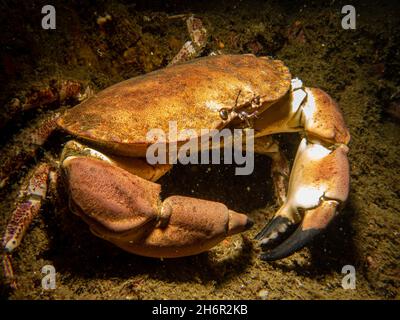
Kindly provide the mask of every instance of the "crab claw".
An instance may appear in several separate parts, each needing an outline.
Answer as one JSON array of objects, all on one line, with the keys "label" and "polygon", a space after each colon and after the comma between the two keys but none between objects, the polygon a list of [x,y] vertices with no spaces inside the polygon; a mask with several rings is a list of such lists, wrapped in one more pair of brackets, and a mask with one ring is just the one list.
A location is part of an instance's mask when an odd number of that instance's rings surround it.
[{"label": "crab claw", "polygon": [[70,156],[63,160],[62,166],[67,177],[71,210],[82,218],[89,225],[92,232],[96,235],[111,242],[129,252],[144,256],[169,258],[193,255],[207,250],[214,246],[228,236],[244,231],[251,227],[253,223],[244,215],[230,210],[221,203],[180,196],[172,196],[162,201],[160,197],[161,185],[145,180],[109,163],[93,158]]},{"label": "crab claw", "polygon": [[[336,209],[339,203],[335,201],[323,201],[321,205],[317,208],[305,211],[304,218],[302,222],[290,236],[281,243],[279,243],[279,239],[283,240],[286,233],[277,234],[276,238],[272,239],[272,243],[268,236],[261,241],[262,248],[268,252],[261,253],[261,259],[268,261],[278,260],[287,257],[303,247],[322,231],[323,231],[336,214]],[[268,227],[265,233],[270,235],[275,232],[273,227],[268,226]],[[289,223],[287,229],[288,230],[293,230],[295,225]],[[280,227],[277,228],[283,230],[285,224],[283,222]],[[267,251],[274,244],[278,246],[269,251]],[[270,222],[276,222],[279,218],[278,219],[274,219]]]},{"label": "crab claw", "polygon": [[278,211],[272,220],[256,237],[264,251],[260,258],[264,260],[275,260],[287,257],[307,244],[312,238],[323,230],[336,215],[337,209],[347,198],[349,190],[349,166],[347,157],[348,147],[342,144],[333,149],[329,149],[318,143],[310,143],[304,138],[299,146],[289,183],[287,200]]}]

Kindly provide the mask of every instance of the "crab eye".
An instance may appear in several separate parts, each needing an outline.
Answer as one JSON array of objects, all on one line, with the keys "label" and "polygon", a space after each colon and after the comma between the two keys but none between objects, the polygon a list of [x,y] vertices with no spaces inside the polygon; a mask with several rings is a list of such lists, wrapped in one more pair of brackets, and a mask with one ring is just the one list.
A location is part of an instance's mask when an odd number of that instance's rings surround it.
[{"label": "crab eye", "polygon": [[227,109],[225,108],[223,108],[219,110],[219,114],[222,120],[227,120],[229,116],[229,113]]}]

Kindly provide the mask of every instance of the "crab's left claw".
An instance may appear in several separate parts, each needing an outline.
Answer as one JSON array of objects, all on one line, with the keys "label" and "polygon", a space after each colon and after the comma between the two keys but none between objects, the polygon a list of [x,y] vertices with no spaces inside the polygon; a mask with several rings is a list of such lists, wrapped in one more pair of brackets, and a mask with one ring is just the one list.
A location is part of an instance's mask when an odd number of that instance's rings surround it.
[{"label": "crab's left claw", "polygon": [[194,255],[209,250],[227,237],[247,230],[254,224],[246,215],[230,210],[222,203],[180,196],[171,196],[163,200],[161,198],[161,185],[148,181],[106,161],[88,157],[75,155],[66,157],[61,164],[66,178],[71,211],[78,215],[87,223],[94,234],[112,243],[129,252],[143,256],[153,257],[172,258]]},{"label": "crab's left claw", "polygon": [[336,215],[339,208],[347,199],[349,190],[349,165],[347,155],[350,136],[335,102],[322,90],[314,89],[306,89],[307,100],[298,112],[302,113],[300,125],[305,129],[306,135],[301,142],[294,163],[289,183],[287,199],[271,221],[256,237],[260,242],[263,252],[261,256],[263,260],[275,260],[287,257],[307,244],[312,238],[323,230]]}]

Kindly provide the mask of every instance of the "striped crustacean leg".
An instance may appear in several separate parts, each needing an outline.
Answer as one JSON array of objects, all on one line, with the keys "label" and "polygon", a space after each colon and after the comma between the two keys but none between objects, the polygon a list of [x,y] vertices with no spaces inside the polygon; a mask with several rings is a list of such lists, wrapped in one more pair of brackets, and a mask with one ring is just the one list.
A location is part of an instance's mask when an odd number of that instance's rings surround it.
[{"label": "striped crustacean leg", "polygon": [[8,253],[4,253],[2,256],[2,264],[3,274],[6,280],[8,286],[12,289],[16,289],[17,287],[12,266],[11,257],[12,256]]},{"label": "striped crustacean leg", "polygon": [[[204,27],[202,22],[199,18],[195,18],[192,14],[186,21],[188,33],[189,33],[191,40],[187,41],[176,55],[169,64],[169,66],[177,64],[183,62],[188,61],[199,56],[202,52],[207,42],[207,31]],[[177,17],[181,17],[179,14]]]},{"label": "striped crustacean leg", "polygon": [[11,252],[18,247],[25,233],[32,221],[39,213],[43,201],[46,197],[48,187],[49,177],[51,170],[51,166],[46,163],[41,163],[34,168],[32,173],[22,185],[17,201],[16,209],[12,213],[8,224],[7,224],[2,244],[4,252],[3,261],[3,271],[6,278],[12,286],[15,286],[15,280],[13,275],[11,259]]},{"label": "striped crustacean leg", "polygon": [[[12,138],[7,144],[3,146],[0,158],[0,189],[6,185],[12,175],[16,172],[25,164],[37,156],[38,151],[57,127],[56,121],[63,113],[66,107],[64,106],[56,111],[52,111],[41,114],[29,127],[23,129]],[[29,94],[22,95],[22,98],[15,98],[6,105],[6,115],[0,118],[0,129],[2,129],[11,122],[16,115],[20,115],[28,110],[39,109],[46,110],[53,104],[57,103],[61,106],[67,102],[81,102],[94,94],[94,92],[90,86],[85,87],[80,82],[73,80],[52,81],[50,85],[34,90]]]},{"label": "striped crustacean leg", "polygon": [[31,177],[29,178],[28,183],[23,185],[20,192],[16,208],[12,214],[4,235],[3,242],[4,249],[8,252],[12,252],[19,244],[26,230],[33,219],[39,212],[43,199],[46,197],[50,170],[50,165],[46,163],[41,163],[35,168]]},{"label": "striped crustacean leg", "polygon": [[46,110],[50,108],[55,104],[60,106],[68,102],[76,101],[77,102],[82,101],[93,94],[92,89],[88,86],[85,87],[80,81],[72,80],[57,80],[53,79],[46,83],[42,83],[31,88],[18,93],[5,105],[6,112],[0,115],[0,129],[2,129],[17,117],[21,116],[25,112],[29,110],[38,109]]},{"label": "striped crustacean leg", "polygon": [[6,144],[0,157],[0,188],[5,187],[11,176],[19,170],[24,165],[36,157],[40,149],[44,144],[52,133],[57,127],[56,121],[63,112],[58,112],[54,113],[52,112],[42,116],[30,127],[23,130],[11,139],[11,141]]}]

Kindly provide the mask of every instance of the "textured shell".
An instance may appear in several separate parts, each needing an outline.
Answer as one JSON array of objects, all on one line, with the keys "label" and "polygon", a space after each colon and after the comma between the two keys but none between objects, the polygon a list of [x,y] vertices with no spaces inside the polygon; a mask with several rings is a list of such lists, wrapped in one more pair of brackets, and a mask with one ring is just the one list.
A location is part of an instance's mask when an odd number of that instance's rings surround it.
[{"label": "textured shell", "polygon": [[146,140],[146,135],[150,129],[161,129],[168,134],[169,121],[176,121],[178,130],[194,129],[199,136],[201,128],[220,129],[232,121],[232,117],[226,121],[222,120],[218,110],[222,108],[231,109],[236,106],[246,105],[258,96],[264,108],[280,98],[289,90],[291,77],[289,71],[281,61],[263,57],[259,58],[252,55],[221,55],[196,59],[186,63],[166,68],[118,83],[104,90],[68,111],[58,122],[59,126],[71,134],[107,147],[120,154],[140,156],[145,154],[146,147],[153,142]]}]

